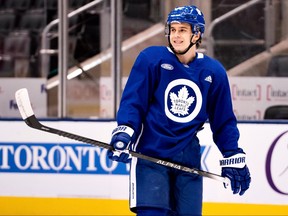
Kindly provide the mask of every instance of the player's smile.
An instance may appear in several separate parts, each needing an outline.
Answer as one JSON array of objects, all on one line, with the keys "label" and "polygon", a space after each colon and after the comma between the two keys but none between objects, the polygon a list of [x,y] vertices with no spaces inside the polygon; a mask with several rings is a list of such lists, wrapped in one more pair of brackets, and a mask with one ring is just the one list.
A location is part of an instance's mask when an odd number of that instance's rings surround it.
[{"label": "player's smile", "polygon": [[185,48],[183,45],[183,40],[176,39],[172,41],[172,44],[175,49],[178,49]]},{"label": "player's smile", "polygon": [[172,43],[179,44],[180,44],[184,41],[182,40],[176,39],[172,41],[174,42]]}]

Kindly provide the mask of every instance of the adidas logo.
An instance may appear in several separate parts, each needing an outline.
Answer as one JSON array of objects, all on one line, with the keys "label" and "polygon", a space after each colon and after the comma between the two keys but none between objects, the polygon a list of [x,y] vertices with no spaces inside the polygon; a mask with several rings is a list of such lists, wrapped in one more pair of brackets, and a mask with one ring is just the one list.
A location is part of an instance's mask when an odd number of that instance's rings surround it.
[{"label": "adidas logo", "polygon": [[212,83],[212,77],[210,75],[206,77],[205,80],[206,81]]}]

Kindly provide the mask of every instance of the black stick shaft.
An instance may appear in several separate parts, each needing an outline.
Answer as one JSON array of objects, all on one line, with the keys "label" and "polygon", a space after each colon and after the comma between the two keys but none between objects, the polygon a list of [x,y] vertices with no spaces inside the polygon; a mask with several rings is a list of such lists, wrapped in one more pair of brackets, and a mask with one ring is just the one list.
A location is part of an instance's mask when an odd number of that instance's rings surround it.
[{"label": "black stick shaft", "polygon": [[[104,148],[108,150],[114,150],[112,146],[106,143],[81,136],[60,130],[53,128],[45,126],[39,122],[35,115],[33,115],[25,119],[25,123],[29,126],[35,129],[41,130],[50,133],[55,134],[85,143]],[[133,151],[129,151],[130,154],[134,157],[135,157],[153,162],[164,166],[174,168],[179,170],[206,177],[223,182],[226,182],[225,178],[219,175],[205,171],[200,170],[195,168],[191,168],[187,167],[171,162],[165,160],[159,159],[138,153]]]}]

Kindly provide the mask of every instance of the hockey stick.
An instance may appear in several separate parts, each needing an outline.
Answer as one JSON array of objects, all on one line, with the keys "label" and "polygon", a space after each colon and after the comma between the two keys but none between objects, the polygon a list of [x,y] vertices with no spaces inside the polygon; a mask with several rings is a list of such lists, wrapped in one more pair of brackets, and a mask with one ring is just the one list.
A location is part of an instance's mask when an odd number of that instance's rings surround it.
[{"label": "hockey stick", "polygon": [[[85,143],[104,148],[110,150],[114,150],[112,146],[106,143],[81,136],[60,130],[54,128],[48,127],[40,123],[36,117],[32,108],[29,97],[28,91],[25,87],[16,91],[15,95],[20,114],[27,125],[32,128],[61,136],[65,137]],[[134,157],[135,157],[153,162],[157,164],[160,164],[167,167],[171,167],[176,169],[205,177],[219,181],[223,182],[227,187],[230,183],[230,181],[226,176],[225,178],[219,175],[212,173],[193,168],[186,167],[172,162],[170,162],[141,154],[133,151],[128,152]]]}]

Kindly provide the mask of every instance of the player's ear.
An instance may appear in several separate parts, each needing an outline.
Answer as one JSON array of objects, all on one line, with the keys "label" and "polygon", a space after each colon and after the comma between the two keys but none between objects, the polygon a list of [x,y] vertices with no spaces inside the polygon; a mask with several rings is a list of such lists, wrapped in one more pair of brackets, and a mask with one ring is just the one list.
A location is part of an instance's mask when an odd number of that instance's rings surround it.
[{"label": "player's ear", "polygon": [[199,30],[196,34],[195,32],[192,38],[192,42],[195,43],[199,40],[201,36],[201,32]]}]

